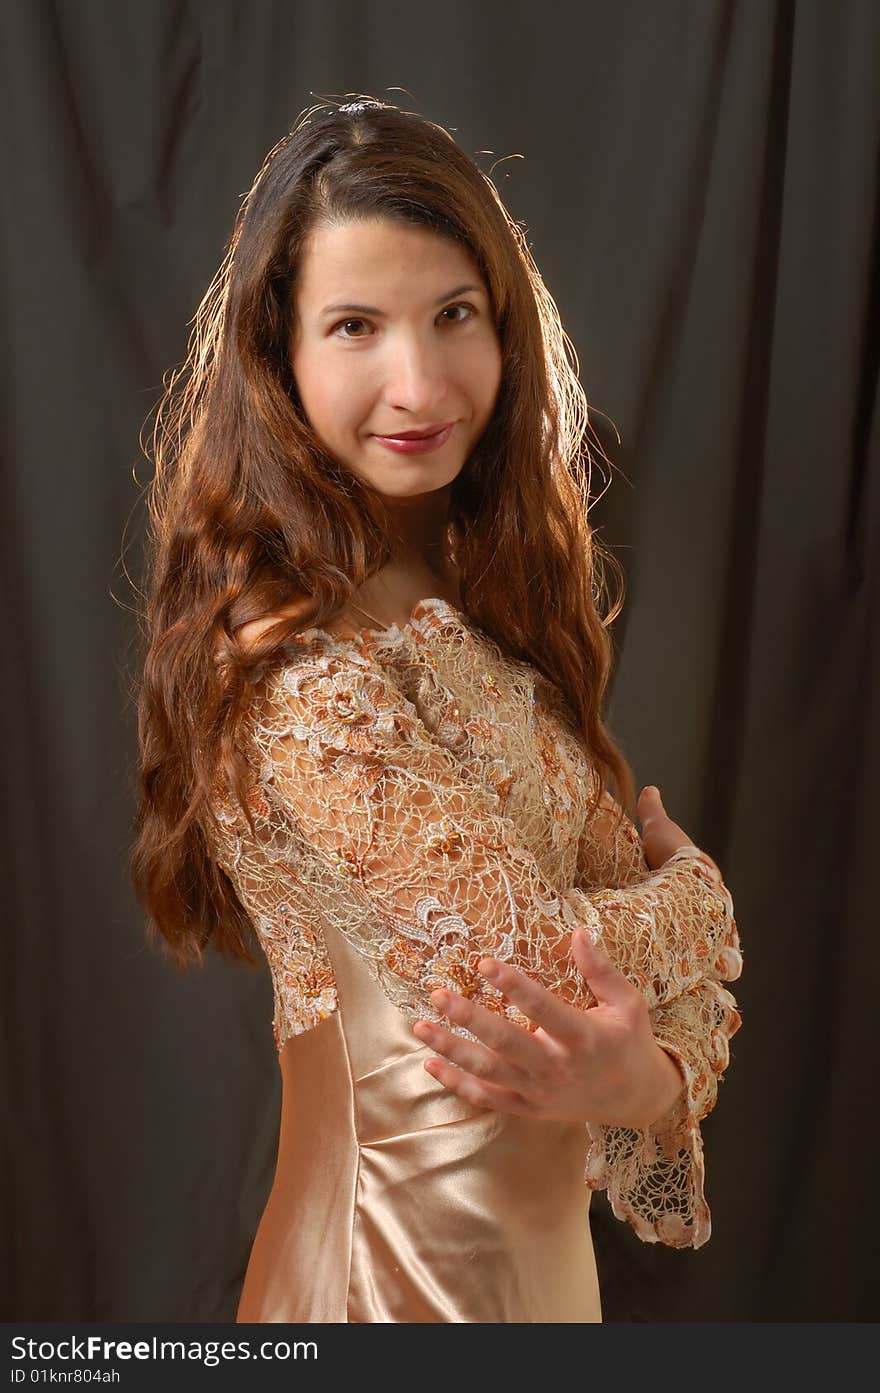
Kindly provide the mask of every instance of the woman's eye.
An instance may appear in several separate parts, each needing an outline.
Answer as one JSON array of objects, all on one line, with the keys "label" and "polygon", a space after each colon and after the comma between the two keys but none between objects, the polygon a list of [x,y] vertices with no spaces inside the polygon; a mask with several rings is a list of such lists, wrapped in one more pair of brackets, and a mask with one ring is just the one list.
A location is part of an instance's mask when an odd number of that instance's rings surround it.
[{"label": "woman's eye", "polygon": [[[362,326],[370,322],[359,318],[350,318],[335,325],[332,332],[336,335],[345,338],[357,338],[365,336],[358,334],[340,333],[341,330],[347,330],[351,326]],[[440,316],[447,315],[450,311],[461,310],[467,310],[468,314],[463,318],[447,319],[445,323],[461,323],[472,317],[476,312],[473,306],[464,302],[448,306],[440,311]]]},{"label": "woman's eye", "polygon": [[[361,319],[349,319],[345,321],[340,321],[340,323],[334,327],[334,333],[343,328],[347,329],[349,326],[363,324],[366,322]],[[350,337],[346,334],[341,337]]]},{"label": "woman's eye", "polygon": [[[467,317],[470,318],[475,313],[473,305],[472,306],[463,302],[458,304],[446,307],[445,309],[441,311],[441,314],[445,314],[450,310],[455,310],[459,309],[468,310],[469,313]],[[450,321],[453,322],[464,322],[462,321]]]}]

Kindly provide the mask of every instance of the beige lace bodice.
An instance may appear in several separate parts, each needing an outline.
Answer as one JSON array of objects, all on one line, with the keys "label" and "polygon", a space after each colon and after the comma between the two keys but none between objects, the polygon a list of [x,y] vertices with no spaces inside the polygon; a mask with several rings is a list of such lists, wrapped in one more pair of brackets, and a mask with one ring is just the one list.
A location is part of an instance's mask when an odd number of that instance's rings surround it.
[{"label": "beige lace bodice", "polygon": [[686,1102],[660,1133],[587,1123],[586,1184],[607,1190],[614,1213],[646,1241],[698,1247],[710,1236],[699,1121],[712,1109],[740,1019],[733,996],[720,984],[740,976],[741,954],[730,895],[713,860],[695,846],[684,847],[654,872],[646,866],[637,829],[628,821],[613,835],[610,810],[586,817],[593,768],[562,712],[561,695],[532,665],[513,660],[445,599],[420,600],[406,624],[343,638],[312,627],[291,640],[291,659],[263,681],[248,716],[243,738],[253,776],[249,801],[257,833],[255,839],[225,790],[217,787],[219,839],[213,848],[259,933],[274,983],[276,1047],[337,1011],[339,1001],[321,926],[331,924],[363,955],[388,998],[410,1019],[438,1020],[461,1036],[469,1033],[438,1014],[428,993],[446,985],[527,1026],[531,1024],[475,970],[480,957],[491,955],[515,965],[573,1004],[592,1005],[592,995],[569,955],[571,927],[580,923],[647,997],[655,1037],[678,1061],[687,1082]]}]

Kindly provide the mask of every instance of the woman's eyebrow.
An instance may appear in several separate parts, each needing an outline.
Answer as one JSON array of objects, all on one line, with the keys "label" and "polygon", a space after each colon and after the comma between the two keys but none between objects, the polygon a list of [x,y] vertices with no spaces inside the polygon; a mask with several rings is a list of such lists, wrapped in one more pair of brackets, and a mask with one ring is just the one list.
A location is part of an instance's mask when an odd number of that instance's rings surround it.
[{"label": "woman's eyebrow", "polygon": [[[376,307],[360,304],[342,303],[325,306],[319,313],[321,317],[329,313],[350,313],[367,314],[379,317],[387,317],[385,312]],[[483,287],[473,284],[464,284],[451,290],[437,299],[434,304],[438,307],[447,301],[468,292],[486,293]]]}]

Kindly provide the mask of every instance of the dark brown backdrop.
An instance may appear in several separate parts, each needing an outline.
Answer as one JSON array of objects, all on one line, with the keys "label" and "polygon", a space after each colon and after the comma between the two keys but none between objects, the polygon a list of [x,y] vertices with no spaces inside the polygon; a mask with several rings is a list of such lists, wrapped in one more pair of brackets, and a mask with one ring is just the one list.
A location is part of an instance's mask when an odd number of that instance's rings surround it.
[{"label": "dark brown backdrop", "polygon": [[877,1316],[876,1101],[878,678],[878,111],[880,107],[880,6],[858,1],[671,0],[568,6],[334,0],[126,4],[23,0],[2,6],[4,195],[1,305],[5,329],[2,514],[5,921],[6,1156],[7,1320],[230,1320],[274,1162],[279,1097],[268,976],[217,963],[179,981],[147,950],[126,875],[135,723],[125,694],[134,629],[124,565],[140,575],[140,430],[167,369],[183,357],[188,322],[218,262],[237,207],[267,150],[315,98],[357,92],[391,96],[444,123],[496,179],[563,309],[599,430],[620,472],[595,516],[627,567],[630,591],[610,721],[642,781],[661,785],[671,814],[720,860],[734,894],[747,965],[736,990],[744,1019],[717,1111],[704,1125],[715,1235],[697,1254],[643,1246],[595,1200],[593,1223],[609,1320],[865,1320]]}]

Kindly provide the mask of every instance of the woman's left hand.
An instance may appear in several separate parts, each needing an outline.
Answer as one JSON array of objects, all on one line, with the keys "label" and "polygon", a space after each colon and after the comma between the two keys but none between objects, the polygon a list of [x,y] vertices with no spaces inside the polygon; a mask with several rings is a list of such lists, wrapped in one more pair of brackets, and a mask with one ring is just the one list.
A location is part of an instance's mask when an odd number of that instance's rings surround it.
[{"label": "woman's left hand", "polygon": [[481,959],[480,970],[537,1028],[533,1033],[455,992],[431,992],[432,1002],[452,1021],[468,1029],[481,1043],[465,1040],[437,1024],[420,1021],[413,1026],[414,1035],[446,1059],[429,1059],[424,1066],[442,1085],[475,1105],[538,1119],[580,1121],[642,1129],[665,1117],[684,1097],[684,1077],[674,1060],[654,1039],[645,997],[577,927],[572,934],[572,956],[596,998],[595,1006],[585,1009],[570,1005],[519,970],[491,958]]}]

